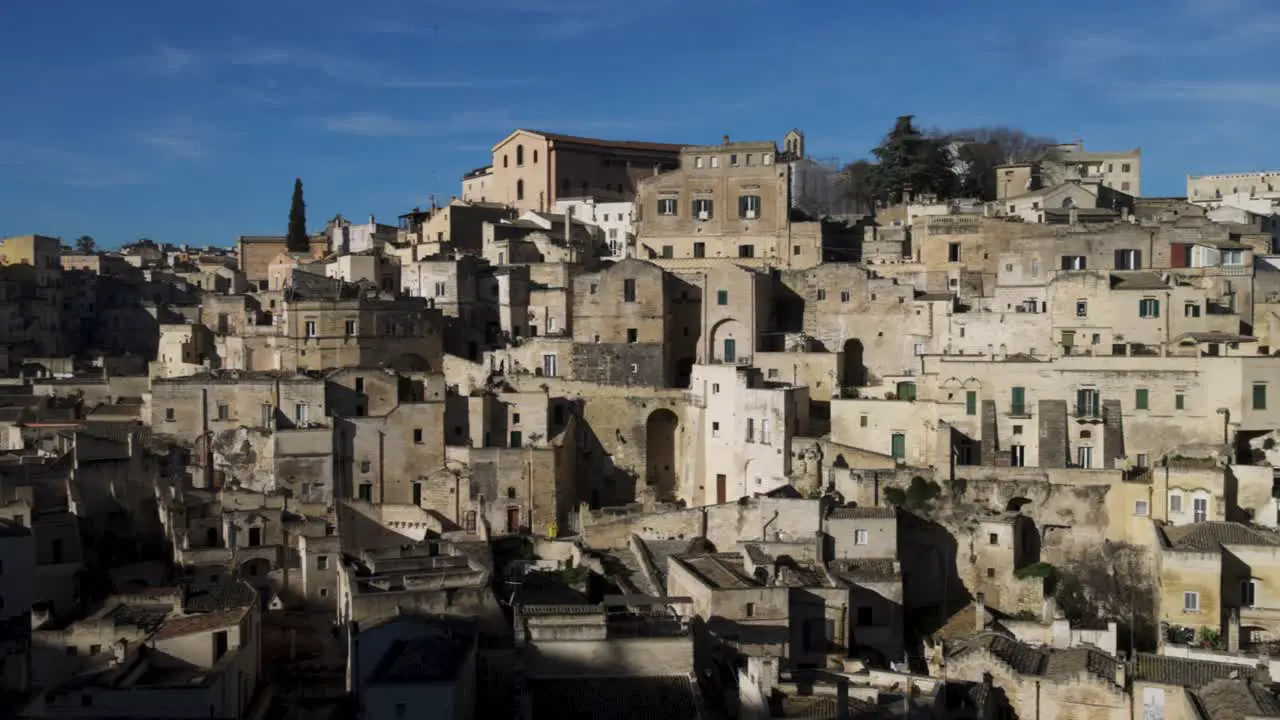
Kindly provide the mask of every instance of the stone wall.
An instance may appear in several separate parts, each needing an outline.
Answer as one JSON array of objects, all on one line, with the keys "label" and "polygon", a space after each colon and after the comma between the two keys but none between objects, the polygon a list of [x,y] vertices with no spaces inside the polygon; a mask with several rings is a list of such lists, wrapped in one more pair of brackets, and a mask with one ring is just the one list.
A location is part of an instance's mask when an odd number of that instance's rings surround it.
[{"label": "stone wall", "polygon": [[571,371],[573,380],[606,385],[661,387],[666,384],[664,350],[662,343],[615,343],[611,344],[575,343],[572,350]]}]

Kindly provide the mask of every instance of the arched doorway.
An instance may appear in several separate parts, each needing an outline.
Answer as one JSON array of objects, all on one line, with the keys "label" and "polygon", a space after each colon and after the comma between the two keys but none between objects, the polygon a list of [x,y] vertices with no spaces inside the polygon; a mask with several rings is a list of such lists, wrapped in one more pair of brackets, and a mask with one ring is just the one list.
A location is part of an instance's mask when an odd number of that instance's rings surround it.
[{"label": "arched doorway", "polygon": [[659,500],[668,500],[674,497],[676,488],[676,451],[679,420],[675,413],[665,408],[660,408],[651,413],[646,423],[645,445],[646,449],[646,483],[653,487]]}]

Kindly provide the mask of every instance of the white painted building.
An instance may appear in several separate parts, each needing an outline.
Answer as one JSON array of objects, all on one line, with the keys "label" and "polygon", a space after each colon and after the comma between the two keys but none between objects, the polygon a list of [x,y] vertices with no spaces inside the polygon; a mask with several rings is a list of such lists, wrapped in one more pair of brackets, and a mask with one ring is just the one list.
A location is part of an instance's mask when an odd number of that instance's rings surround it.
[{"label": "white painted building", "polygon": [[635,234],[634,219],[634,203],[621,201],[609,202],[598,202],[594,197],[565,198],[555,202],[554,213],[564,214],[572,210],[574,219],[597,226],[601,229],[601,234],[610,250],[610,254],[607,259],[620,260],[630,255],[631,244]]},{"label": "white painted building", "polygon": [[687,398],[684,423],[686,448],[681,476],[689,480],[680,483],[680,497],[690,505],[706,505],[733,501],[752,494],[768,492],[788,483],[791,470],[791,440],[808,429],[809,388],[765,382],[759,369],[731,364],[694,365]]},{"label": "white painted building", "polygon": [[30,613],[33,600],[32,590],[35,586],[36,551],[33,535],[29,529],[9,520],[0,518],[0,692],[9,691],[25,692],[28,688],[29,671],[27,643],[30,637],[31,627]]},{"label": "white painted building", "polygon": [[326,231],[330,236],[331,246],[337,254],[342,255],[358,253],[369,250],[381,249],[384,245],[397,239],[398,230],[396,226],[379,224],[373,215],[370,215],[367,223],[359,224],[352,223],[339,215],[329,222]]}]

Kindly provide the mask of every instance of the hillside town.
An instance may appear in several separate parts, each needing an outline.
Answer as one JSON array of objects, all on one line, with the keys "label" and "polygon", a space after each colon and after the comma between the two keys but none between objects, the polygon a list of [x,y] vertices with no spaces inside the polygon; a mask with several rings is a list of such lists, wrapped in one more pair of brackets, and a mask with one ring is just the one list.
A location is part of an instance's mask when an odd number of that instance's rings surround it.
[{"label": "hillside town", "polygon": [[40,720],[245,718],[399,720],[896,718],[1233,720],[1280,717],[1280,357],[1280,210],[1280,171],[1187,176],[1185,197],[1143,196],[1141,150],[1058,143],[973,170],[958,150],[947,156],[991,195],[942,194],[909,178],[868,201],[849,190],[850,172],[807,155],[804,134],[692,144],[616,141],[516,128],[461,178],[457,193],[390,218],[334,216],[307,224],[300,180],[289,222],[218,248],[140,241],[115,250],[38,234],[0,239],[0,718]]}]

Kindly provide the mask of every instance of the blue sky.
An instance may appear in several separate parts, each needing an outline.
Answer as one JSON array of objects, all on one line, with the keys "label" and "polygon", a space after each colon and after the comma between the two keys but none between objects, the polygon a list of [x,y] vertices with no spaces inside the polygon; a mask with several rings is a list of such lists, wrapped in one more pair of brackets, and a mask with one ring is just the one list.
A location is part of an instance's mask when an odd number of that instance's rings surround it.
[{"label": "blue sky", "polygon": [[948,128],[1003,124],[1103,149],[1143,147],[1145,195],[1181,194],[1187,174],[1280,168],[1280,63],[1274,52],[1280,32],[1280,3],[1275,0],[1078,0],[1074,3],[929,0],[876,4],[843,0],[365,0],[216,0],[43,0],[0,2],[0,97],[0,235],[36,232],[72,238],[88,233],[109,247],[144,236],[171,242],[230,244],[238,234],[284,233],[293,177],[303,177],[313,229],[335,213],[388,220],[435,195],[457,195],[461,172],[486,163],[491,145],[519,126],[604,137],[691,143],[716,142],[725,132],[738,139],[777,139],[792,126],[805,130],[810,154],[847,160],[864,156],[899,114],[914,113],[922,126]]}]

